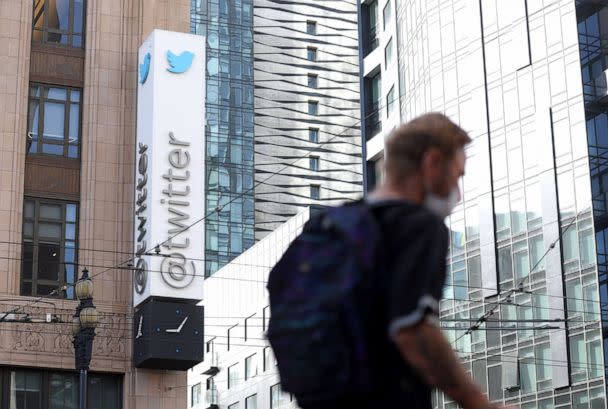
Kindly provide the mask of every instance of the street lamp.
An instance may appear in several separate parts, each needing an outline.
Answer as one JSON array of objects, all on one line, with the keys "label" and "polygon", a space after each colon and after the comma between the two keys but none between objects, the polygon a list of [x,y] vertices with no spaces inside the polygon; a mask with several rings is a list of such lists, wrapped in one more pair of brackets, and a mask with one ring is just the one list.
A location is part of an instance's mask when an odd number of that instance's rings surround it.
[{"label": "street lamp", "polygon": [[87,373],[89,369],[92,353],[92,346],[95,335],[95,329],[98,323],[98,312],[92,301],[93,291],[93,283],[88,275],[88,271],[86,268],[82,270],[82,275],[75,285],[75,293],[80,302],[73,317],[72,323],[73,341],[75,353],[75,368],[80,372],[79,395],[79,409],[86,409]]}]

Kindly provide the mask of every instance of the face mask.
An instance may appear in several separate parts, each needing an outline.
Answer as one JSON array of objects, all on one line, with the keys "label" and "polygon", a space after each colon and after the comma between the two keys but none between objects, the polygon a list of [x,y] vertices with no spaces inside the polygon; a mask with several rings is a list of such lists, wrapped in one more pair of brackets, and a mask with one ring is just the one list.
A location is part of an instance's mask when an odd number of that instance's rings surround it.
[{"label": "face mask", "polygon": [[457,204],[460,200],[460,195],[458,187],[453,187],[450,192],[448,196],[444,198],[437,195],[433,193],[427,193],[424,202],[424,206],[429,210],[438,216],[442,219],[444,219],[452,213],[453,209]]}]

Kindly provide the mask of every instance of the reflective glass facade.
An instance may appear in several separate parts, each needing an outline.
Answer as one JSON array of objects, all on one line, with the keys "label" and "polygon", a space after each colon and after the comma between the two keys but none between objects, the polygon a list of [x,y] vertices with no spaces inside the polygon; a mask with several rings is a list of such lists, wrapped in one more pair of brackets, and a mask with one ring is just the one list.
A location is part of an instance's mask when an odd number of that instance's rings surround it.
[{"label": "reflective glass facade", "polygon": [[[584,300],[590,292],[595,293],[599,285],[600,305],[590,305],[597,316],[602,304],[602,336],[605,356],[608,351],[608,318],[604,310],[608,299],[608,203],[606,199],[608,191],[608,133],[608,90],[606,86],[606,71],[608,67],[608,6],[603,2],[577,1],[577,15],[582,82],[584,95],[586,123],[593,207],[593,217],[595,230],[595,244],[590,234],[586,235],[580,249],[580,258],[592,261],[597,257],[598,283],[592,280],[573,281],[570,292],[578,295],[581,301],[572,303],[574,308],[582,309]],[[594,244],[598,252],[594,254]]]},{"label": "reflective glass facade", "polygon": [[253,77],[253,11],[252,0],[191,0],[191,32],[206,37],[207,84],[205,133],[207,150],[206,163],[206,206],[204,214],[209,215],[205,222],[206,240],[205,258],[206,262],[205,273],[208,277],[254,243],[254,200],[253,196],[254,166]]},{"label": "reflective glass facade", "polygon": [[[603,337],[602,302],[608,302],[605,253],[606,204],[603,178],[608,137],[606,110],[606,28],[605,2],[564,0],[545,2],[537,0],[403,0],[395,3],[397,34],[394,53],[398,62],[399,92],[396,96],[402,122],[429,111],[441,111],[463,126],[474,140],[467,148],[467,173],[462,181],[463,200],[446,223],[451,231],[447,281],[441,308],[441,325],[469,371],[493,401],[528,408],[583,407],[587,408],[606,407]],[[455,402],[437,392],[433,399],[436,408],[457,408]],[[367,141],[368,166],[373,166],[378,145],[373,137]],[[364,66],[374,66],[375,52],[365,56]],[[380,44],[390,43],[390,33],[380,33]],[[390,7],[390,1],[381,0],[378,8]],[[362,38],[369,37],[363,22]]]}]

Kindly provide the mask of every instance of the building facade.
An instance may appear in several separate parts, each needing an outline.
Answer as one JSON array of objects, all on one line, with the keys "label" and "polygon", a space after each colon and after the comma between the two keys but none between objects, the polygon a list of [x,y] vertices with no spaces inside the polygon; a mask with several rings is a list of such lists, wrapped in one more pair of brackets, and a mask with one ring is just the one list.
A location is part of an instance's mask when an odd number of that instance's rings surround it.
[{"label": "building facade", "polygon": [[362,195],[362,177],[359,105],[359,63],[357,25],[357,1],[353,0],[326,3],[313,0],[287,2],[272,0],[254,0],[255,150],[255,222],[256,240],[260,239],[307,206],[331,206],[355,199]]},{"label": "building facade", "polygon": [[[384,140],[386,127],[370,121],[394,85],[385,83],[385,78],[398,79],[397,115],[402,122],[429,111],[441,111],[463,126],[474,140],[467,148],[467,172],[461,184],[463,199],[447,222],[451,232],[448,275],[441,311],[442,326],[469,370],[493,401],[529,408],[577,407],[606,407],[604,345],[602,314],[606,297],[604,221],[605,216],[603,139],[607,131],[605,94],[607,8],[604,1],[552,1],[402,0],[391,6],[395,0],[365,1],[361,7],[361,40],[365,83],[372,85],[362,88],[364,127],[366,134],[368,188],[380,179]],[[390,74],[391,65],[373,55],[383,48],[385,61],[389,44],[393,42],[398,75]],[[380,11],[393,8],[396,27],[379,29]],[[456,404],[437,392],[433,398],[437,408],[456,408]]]},{"label": "building facade", "polygon": [[242,252],[254,244],[254,140],[253,27],[254,21],[252,0],[191,0],[190,29],[192,33],[205,36],[207,65],[206,76],[206,123],[205,128],[207,149],[205,171],[206,203],[203,215],[208,215],[205,224],[206,237],[205,254],[205,275],[209,276]]},{"label": "building facade", "polygon": [[142,370],[132,367],[132,268],[126,263],[133,255],[135,140],[137,72],[137,48],[154,28],[187,32],[190,24],[190,1],[165,1],[7,0],[0,3],[0,150],[0,340],[0,406],[8,408],[53,408],[76,407],[78,399],[78,380],[74,368],[71,323],[77,304],[73,286],[82,269],[88,268],[95,286],[94,301],[101,316],[93,349],[88,399],[90,408],[172,408],[185,406],[185,372]]},{"label": "building facade", "polygon": [[290,395],[281,391],[276,362],[265,336],[270,314],[266,284],[270,270],[277,262],[289,244],[301,231],[310,214],[309,209],[304,209],[242,254],[206,280],[204,289],[205,301],[205,360],[188,372],[188,408],[196,409],[215,408],[248,409],[297,409],[297,404]]}]

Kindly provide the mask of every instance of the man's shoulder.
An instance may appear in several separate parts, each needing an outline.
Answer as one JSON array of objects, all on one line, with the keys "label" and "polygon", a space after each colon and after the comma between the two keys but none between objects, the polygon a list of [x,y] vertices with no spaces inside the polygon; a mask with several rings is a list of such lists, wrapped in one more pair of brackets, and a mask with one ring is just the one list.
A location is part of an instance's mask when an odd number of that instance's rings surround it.
[{"label": "man's shoulder", "polygon": [[447,228],[443,220],[423,206],[401,201],[392,201],[394,202],[380,203],[375,206],[375,211],[379,218],[381,223],[385,225],[391,231],[403,234],[437,234],[442,235],[447,234]]}]

